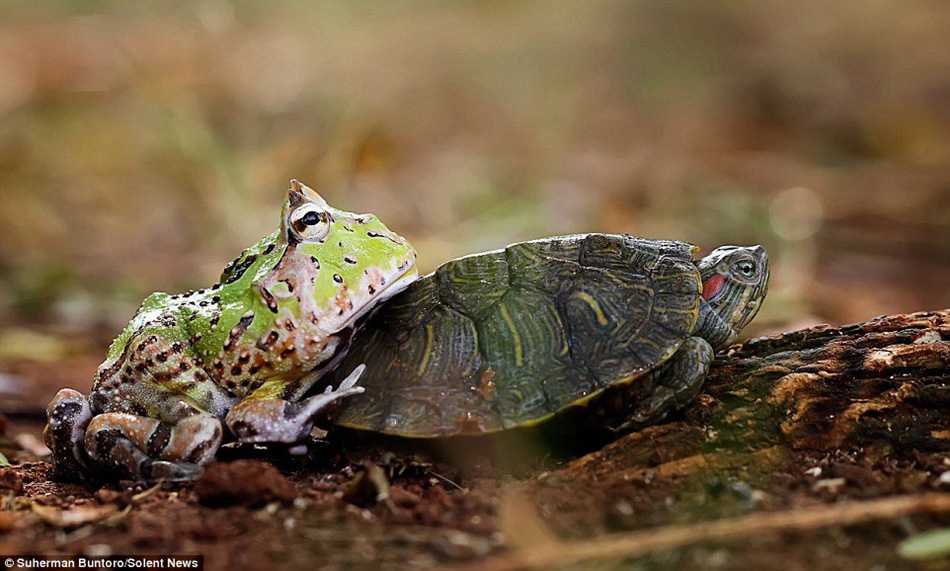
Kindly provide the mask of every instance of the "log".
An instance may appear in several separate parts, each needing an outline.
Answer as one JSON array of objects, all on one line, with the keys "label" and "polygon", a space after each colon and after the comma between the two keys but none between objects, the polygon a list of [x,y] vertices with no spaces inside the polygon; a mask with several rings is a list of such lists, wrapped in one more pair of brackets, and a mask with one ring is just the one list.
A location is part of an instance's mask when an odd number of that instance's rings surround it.
[{"label": "log", "polygon": [[765,439],[795,449],[829,450],[842,448],[856,450],[865,447],[889,447],[896,451],[950,451],[950,310],[878,318],[866,323],[838,328],[826,326],[750,341],[736,349],[713,370],[706,391],[723,403],[722,413],[711,418],[713,424],[726,430],[719,440],[748,446]]},{"label": "log", "polygon": [[868,322],[840,327],[822,326],[752,340],[730,348],[714,362],[700,400],[686,412],[686,421],[649,428],[629,435],[572,463],[560,474],[567,477],[596,468],[599,476],[624,479],[631,469],[661,467],[662,472],[688,473],[697,462],[708,468],[741,464],[755,466],[757,462],[773,466],[789,459],[792,452],[849,452],[911,459],[918,452],[950,453],[950,310],[878,317]]},{"label": "log", "polygon": [[[865,527],[849,535],[849,549],[834,548],[840,563],[897,560],[893,524],[885,519],[898,517],[892,506],[910,506],[901,514],[932,514],[918,528],[950,523],[950,373],[950,310],[879,317],[865,323],[840,327],[823,326],[750,340],[718,355],[700,399],[671,422],[632,433],[559,468],[518,484],[501,503],[520,506],[513,517],[502,518],[505,536],[516,539],[519,529],[541,528],[560,543],[563,552],[589,553],[584,558],[638,556],[667,544],[667,531],[680,538],[679,546],[724,539],[715,530],[735,527],[731,556],[747,563],[774,559],[775,542],[742,541],[743,536],[790,533],[805,534],[803,550],[831,541],[822,527],[855,523],[854,513],[864,514]],[[519,562],[513,567],[538,568],[535,559],[550,562],[551,546],[520,545],[513,539],[507,556],[482,562],[489,568]],[[606,532],[635,530],[628,538],[599,539]],[[843,527],[833,537],[848,533]]]}]

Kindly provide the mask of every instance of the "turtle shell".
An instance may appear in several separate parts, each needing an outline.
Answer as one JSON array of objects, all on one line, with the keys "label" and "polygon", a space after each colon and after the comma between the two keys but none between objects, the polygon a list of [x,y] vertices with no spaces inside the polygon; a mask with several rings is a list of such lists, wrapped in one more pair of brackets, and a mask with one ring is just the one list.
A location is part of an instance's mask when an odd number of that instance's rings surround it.
[{"label": "turtle shell", "polygon": [[347,427],[419,438],[490,432],[537,424],[572,406],[582,406],[609,387],[635,382],[674,354],[696,325],[702,287],[698,271],[691,259],[693,246],[681,242],[640,239],[624,235],[588,234],[549,238],[513,244],[507,248],[452,260],[421,279],[383,306],[356,336],[336,375],[341,378],[362,362],[367,366],[359,382],[367,391],[342,403],[334,423]]}]

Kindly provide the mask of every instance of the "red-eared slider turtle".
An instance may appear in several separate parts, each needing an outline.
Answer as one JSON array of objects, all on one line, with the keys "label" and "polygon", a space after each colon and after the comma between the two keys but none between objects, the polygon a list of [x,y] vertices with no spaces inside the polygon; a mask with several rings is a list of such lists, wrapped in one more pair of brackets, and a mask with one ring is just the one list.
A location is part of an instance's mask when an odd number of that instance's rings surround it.
[{"label": "red-eared slider turtle", "polygon": [[360,364],[367,365],[360,381],[366,392],[343,402],[334,421],[340,426],[407,437],[427,438],[485,433],[536,425],[570,409],[582,409],[616,430],[630,430],[659,420],[671,410],[685,405],[699,393],[715,350],[727,346],[756,314],[766,294],[770,267],[764,247],[722,246],[696,263],[691,259],[695,247],[683,242],[642,239],[624,235],[587,234],[549,238],[513,244],[504,249],[451,260],[395,297],[375,314],[356,338],[336,374],[340,379]]}]

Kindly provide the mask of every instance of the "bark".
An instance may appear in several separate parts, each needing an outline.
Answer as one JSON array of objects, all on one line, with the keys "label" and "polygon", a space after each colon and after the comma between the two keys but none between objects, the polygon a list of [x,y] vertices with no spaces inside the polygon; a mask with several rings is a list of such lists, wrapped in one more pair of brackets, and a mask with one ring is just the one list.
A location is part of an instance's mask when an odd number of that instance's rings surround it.
[{"label": "bark", "polygon": [[841,327],[822,326],[749,341],[717,357],[699,401],[686,412],[686,422],[668,424],[631,434],[598,452],[585,456],[568,466],[564,472],[594,472],[608,479],[630,477],[629,471],[645,467],[660,468],[661,473],[687,473],[699,463],[706,468],[742,466],[769,468],[790,460],[795,452],[838,453],[847,452],[878,457],[912,457],[916,452],[943,453],[950,451],[950,310],[879,317],[868,322]]},{"label": "bark", "polygon": [[723,403],[722,411],[712,419],[715,425],[730,429],[722,436],[747,445],[769,439],[794,449],[830,450],[887,447],[904,452],[915,450],[931,452],[950,451],[950,310],[883,317],[861,324],[839,328],[820,327],[747,342],[715,368],[706,391]]}]

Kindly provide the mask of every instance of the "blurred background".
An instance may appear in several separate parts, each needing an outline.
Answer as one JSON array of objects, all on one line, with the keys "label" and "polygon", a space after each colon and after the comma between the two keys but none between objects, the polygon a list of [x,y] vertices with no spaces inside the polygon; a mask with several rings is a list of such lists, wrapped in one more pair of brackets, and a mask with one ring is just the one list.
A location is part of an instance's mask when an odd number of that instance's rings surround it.
[{"label": "blurred background", "polygon": [[373,213],[416,245],[424,272],[452,257],[552,234],[599,231],[688,240],[708,250],[722,243],[765,244],[773,259],[771,295],[747,334],[774,332],[823,322],[850,323],[882,314],[948,307],[950,296],[950,3],[920,0],[811,1],[653,2],[610,0],[498,2],[230,2],[226,0],[150,3],[43,1],[4,4],[0,33],[0,370],[61,386],[88,383],[106,345],[151,290],[179,291],[212,284],[230,258],[274,228],[289,178],[300,178],[340,208]]}]

